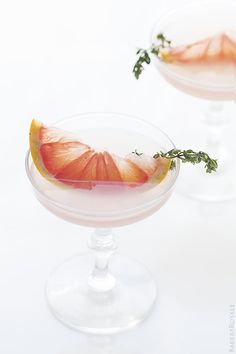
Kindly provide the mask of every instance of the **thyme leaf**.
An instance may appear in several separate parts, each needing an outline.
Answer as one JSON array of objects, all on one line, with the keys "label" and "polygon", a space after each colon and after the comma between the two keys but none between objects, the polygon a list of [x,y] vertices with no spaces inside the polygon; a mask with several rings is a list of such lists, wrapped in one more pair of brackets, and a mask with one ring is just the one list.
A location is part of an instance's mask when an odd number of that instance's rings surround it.
[{"label": "thyme leaf", "polygon": [[155,55],[160,59],[162,60],[161,51],[161,49],[171,47],[171,41],[166,39],[163,33],[159,33],[156,37],[157,41],[157,43],[152,45],[149,49],[143,49],[141,48],[137,50],[136,55],[138,55],[138,58],[133,68],[133,72],[136,79],[140,79],[139,78],[144,69],[145,64],[149,65],[151,61],[150,53]]}]

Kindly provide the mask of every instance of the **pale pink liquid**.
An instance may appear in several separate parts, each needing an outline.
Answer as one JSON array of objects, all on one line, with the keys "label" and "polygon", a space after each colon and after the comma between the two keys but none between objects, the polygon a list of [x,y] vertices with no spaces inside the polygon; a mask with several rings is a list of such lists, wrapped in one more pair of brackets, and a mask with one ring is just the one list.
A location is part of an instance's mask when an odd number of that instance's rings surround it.
[{"label": "pale pink liquid", "polygon": [[[97,185],[94,189],[90,190],[75,189],[68,187],[60,187],[48,181],[40,175],[32,163],[31,170],[31,174],[35,188],[36,196],[42,204],[54,214],[68,221],[91,227],[114,227],[132,223],[141,220],[159,209],[165,202],[171,194],[170,186],[172,185],[175,178],[175,172],[169,172],[166,178],[158,185],[150,183],[133,188],[126,186]],[[83,141],[102,150],[107,150],[117,154],[117,155],[124,156],[136,149],[151,155],[160,150],[165,150],[164,147],[158,145],[155,141],[148,139],[144,136],[121,129],[110,129],[100,131],[91,129],[82,131]]]},{"label": "pale pink liquid", "polygon": [[167,81],[176,88],[190,95],[205,99],[225,101],[230,100],[236,100],[236,64],[226,64],[228,65],[220,64],[214,64],[209,67],[208,65],[196,64],[163,64],[159,65],[159,69]]}]

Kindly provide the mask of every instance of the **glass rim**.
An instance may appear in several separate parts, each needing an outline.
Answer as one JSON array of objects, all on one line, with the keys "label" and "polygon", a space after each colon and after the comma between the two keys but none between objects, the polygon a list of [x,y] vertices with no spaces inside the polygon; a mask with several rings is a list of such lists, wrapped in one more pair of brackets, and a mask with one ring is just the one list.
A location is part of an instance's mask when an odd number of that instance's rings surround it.
[{"label": "glass rim", "polygon": [[[176,13],[180,12],[182,8],[183,9],[190,8],[194,6],[200,7],[201,5],[214,4],[222,4],[225,8],[225,3],[227,2],[231,4],[236,8],[236,3],[232,0],[201,0],[197,2],[192,0],[191,2],[187,2],[180,7],[175,5],[174,8],[170,8],[165,10],[160,16],[158,20],[153,23],[150,35],[150,42],[152,46],[153,42],[156,35],[158,34],[156,28],[161,25],[164,21]],[[209,89],[216,92],[221,91],[223,88],[233,94],[236,90],[236,83],[231,85],[212,85],[202,84],[192,79],[187,78],[180,74],[174,73],[169,69],[165,63],[157,59],[158,66],[165,72],[175,79],[180,80],[186,83],[193,84],[197,88]]]},{"label": "glass rim", "polygon": [[[162,193],[156,197],[151,198],[150,201],[142,203],[136,207],[123,209],[120,211],[85,212],[84,210],[77,208],[73,208],[59,202],[54,199],[47,196],[36,184],[33,179],[31,175],[30,168],[30,158],[31,156],[30,149],[28,149],[26,154],[25,161],[25,165],[26,173],[33,187],[42,198],[48,201],[52,204],[63,210],[72,212],[87,217],[97,216],[98,217],[121,216],[125,214],[134,213],[142,210],[146,208],[150,208],[155,205],[158,200],[159,200],[170,191],[173,187],[179,174],[180,168],[180,161],[176,158],[176,165],[174,175],[173,179],[166,189]],[[112,115],[117,117],[121,117],[131,119],[138,122],[143,123],[152,128],[158,131],[169,141],[173,148],[175,148],[174,144],[167,134],[155,125],[141,118],[134,116],[122,113],[104,111],[96,111],[94,112],[89,112],[74,114],[70,116],[65,117],[53,123],[53,125],[57,125],[64,122],[77,117],[82,119],[87,116],[92,115],[105,115],[107,116]]]}]

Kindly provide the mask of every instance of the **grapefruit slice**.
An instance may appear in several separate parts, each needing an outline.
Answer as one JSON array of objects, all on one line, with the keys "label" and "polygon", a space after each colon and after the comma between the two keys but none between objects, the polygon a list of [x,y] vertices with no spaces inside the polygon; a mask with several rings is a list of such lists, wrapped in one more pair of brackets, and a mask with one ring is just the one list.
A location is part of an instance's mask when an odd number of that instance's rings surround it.
[{"label": "grapefruit slice", "polygon": [[111,184],[127,185],[131,187],[141,185],[149,181],[157,184],[161,182],[166,176],[170,167],[171,161],[167,159],[163,158],[154,159],[153,157],[143,154],[139,156],[133,153],[123,157],[112,154],[107,151],[97,152],[88,145],[78,141],[76,137],[69,133],[55,127],[47,127],[37,120],[33,120],[30,129],[30,147],[32,158],[37,169],[43,176],[53,182],[57,182],[77,188],[86,189],[91,189],[99,184],[113,185]]},{"label": "grapefruit slice", "polygon": [[161,52],[162,58],[164,61],[169,63],[173,62],[188,63],[188,64],[195,63],[202,63],[225,62],[231,62],[236,64],[236,33],[232,32],[226,32],[224,33],[220,33],[213,37],[207,38],[203,40],[195,42],[191,44],[170,48],[166,48]]}]

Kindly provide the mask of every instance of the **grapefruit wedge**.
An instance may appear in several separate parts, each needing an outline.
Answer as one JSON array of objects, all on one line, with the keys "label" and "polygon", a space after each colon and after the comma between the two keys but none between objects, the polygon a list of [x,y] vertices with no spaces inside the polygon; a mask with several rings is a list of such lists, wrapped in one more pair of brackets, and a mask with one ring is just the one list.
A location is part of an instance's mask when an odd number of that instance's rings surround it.
[{"label": "grapefruit wedge", "polygon": [[106,151],[97,151],[88,145],[81,142],[72,134],[55,127],[47,127],[40,122],[34,119],[31,124],[30,131],[30,149],[33,161],[40,174],[52,182],[57,182],[77,188],[86,189],[91,189],[98,184],[114,185],[112,184],[127,185],[131,187],[141,185],[150,181],[157,184],[161,182],[167,174],[170,167],[171,161],[164,158],[153,159],[155,158],[143,154],[139,156],[132,153],[125,157],[121,157]]},{"label": "grapefruit wedge", "polygon": [[169,48],[165,48],[161,53],[162,59],[166,62],[170,63],[175,62],[192,64],[190,63],[203,63],[226,62],[231,62],[236,64],[236,32],[230,32],[220,33],[213,37],[210,37],[200,41],[195,42],[191,44]]}]

